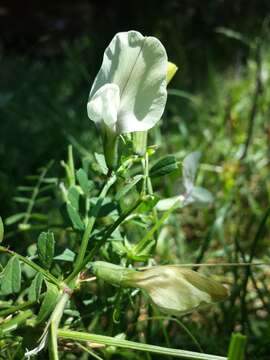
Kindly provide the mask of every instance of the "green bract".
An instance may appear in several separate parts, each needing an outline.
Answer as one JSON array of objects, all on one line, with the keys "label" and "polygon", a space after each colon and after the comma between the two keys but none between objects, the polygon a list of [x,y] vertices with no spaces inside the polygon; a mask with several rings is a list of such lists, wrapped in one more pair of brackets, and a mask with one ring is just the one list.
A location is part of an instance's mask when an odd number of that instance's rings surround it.
[{"label": "green bract", "polygon": [[100,127],[113,134],[118,134],[149,130],[158,122],[163,113],[167,97],[166,83],[167,69],[167,55],[165,49],[158,39],[151,37],[145,37],[138,32],[134,31],[117,33],[105,51],[102,65],[96,77],[90,92],[89,101],[87,105],[88,117]]}]

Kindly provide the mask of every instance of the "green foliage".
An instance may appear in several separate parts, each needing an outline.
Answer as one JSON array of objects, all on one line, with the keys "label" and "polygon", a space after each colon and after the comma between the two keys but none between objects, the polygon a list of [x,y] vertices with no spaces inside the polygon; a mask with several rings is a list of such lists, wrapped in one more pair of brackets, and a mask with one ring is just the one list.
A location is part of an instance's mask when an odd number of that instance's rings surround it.
[{"label": "green foliage", "polygon": [[11,294],[20,292],[21,288],[21,268],[20,263],[17,257],[13,256],[8,262],[2,274],[1,279],[1,294],[4,295],[9,295]]},{"label": "green foliage", "polygon": [[44,279],[42,274],[41,273],[37,273],[34,278],[29,288],[28,297],[29,301],[33,301],[33,302],[38,300],[40,296],[41,292],[42,284]]},{"label": "green foliage", "polygon": [[152,166],[150,170],[150,176],[152,177],[156,177],[163,176],[169,174],[174,171],[178,169],[177,163],[176,159],[174,155],[167,155],[159,160],[159,161]]},{"label": "green foliage", "polygon": [[46,269],[50,269],[53,260],[55,244],[54,235],[52,232],[42,232],[39,236],[37,242],[37,253],[40,260],[42,264]]},{"label": "green foliage", "polygon": [[93,189],[94,185],[94,183],[88,179],[86,172],[81,168],[76,173],[77,179],[81,188],[85,195],[89,195],[91,190]]},{"label": "green foliage", "polygon": [[70,219],[72,223],[74,228],[78,230],[83,231],[85,227],[83,221],[82,221],[78,212],[71,204],[67,204],[67,211]]},{"label": "green foliage", "polygon": [[47,290],[46,292],[36,319],[37,324],[41,323],[49,317],[55,307],[59,294],[58,290],[56,286],[48,282],[46,282]]}]

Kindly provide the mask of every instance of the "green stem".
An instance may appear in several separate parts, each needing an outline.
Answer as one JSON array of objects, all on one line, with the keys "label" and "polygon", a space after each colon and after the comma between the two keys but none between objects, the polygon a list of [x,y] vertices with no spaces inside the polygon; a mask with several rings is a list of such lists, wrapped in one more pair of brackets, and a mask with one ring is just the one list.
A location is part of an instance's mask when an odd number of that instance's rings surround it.
[{"label": "green stem", "polygon": [[1,325],[0,330],[0,335],[9,332],[16,330],[20,325],[24,324],[27,319],[33,315],[33,313],[31,310],[27,310],[23,312],[14,317],[9,321]]},{"label": "green stem", "polygon": [[190,351],[175,349],[146,344],[125,340],[119,339],[112,337],[100,335],[67,330],[59,329],[58,332],[58,336],[61,338],[78,341],[85,341],[94,342],[102,344],[136,350],[153,353],[166,355],[169,356],[173,356],[186,359],[207,360],[227,360],[227,358],[225,357]]},{"label": "green stem", "polygon": [[169,216],[178,206],[173,205],[172,207],[165,212],[164,213],[163,215],[155,224],[146,234],[142,240],[133,248],[133,252],[135,255],[140,253],[140,252],[144,250],[144,249],[147,245],[149,241],[149,239],[151,239],[156,231],[160,228]]},{"label": "green stem", "polygon": [[109,171],[116,169],[118,162],[118,150],[119,136],[106,129],[104,129],[102,139],[103,137],[103,147],[104,155],[107,167],[108,167]]},{"label": "green stem", "polygon": [[[91,233],[96,219],[95,217],[90,217],[88,221],[88,223],[83,235],[81,244],[78,255],[76,259],[73,272],[70,277],[72,278],[74,273],[78,274],[78,268],[79,270],[83,261],[88,244]],[[69,282],[68,280],[69,278],[67,279],[67,283]]]},{"label": "green stem", "polygon": [[5,252],[11,255],[12,256],[17,256],[19,260],[26,264],[33,269],[38,272],[43,274],[46,279],[50,282],[54,284],[59,288],[61,288],[61,282],[51,274],[47,271],[32,261],[21,255],[5,247],[1,246],[0,247],[0,252]]},{"label": "green stem", "polygon": [[49,347],[50,359],[54,360],[58,360],[59,358],[58,354],[57,339],[57,331],[66,305],[70,297],[71,296],[67,293],[63,293],[55,308],[53,312],[50,320],[49,337]]},{"label": "green stem", "polygon": [[[147,183],[148,192],[151,196],[152,195],[154,194],[151,180],[150,176],[148,176]],[[152,210],[152,212],[155,224],[157,224],[158,220],[157,208],[156,210],[155,206]],[[153,234],[154,236],[155,243],[154,247],[156,248],[158,237],[158,231],[157,231]]]},{"label": "green stem", "polygon": [[243,335],[239,333],[233,333],[231,337],[228,354],[228,360],[242,360],[244,359],[245,349],[247,339],[246,336]]},{"label": "green stem", "polygon": [[68,176],[69,174],[69,184],[70,186],[74,186],[75,184],[75,170],[74,165],[73,150],[72,145],[68,145],[68,165],[69,171]]},{"label": "green stem", "polygon": [[103,360],[103,358],[102,358],[96,354],[93,350],[91,350],[88,348],[82,345],[81,343],[77,342],[76,345],[80,348],[86,353],[87,353],[93,357],[94,358],[98,360]]},{"label": "green stem", "polygon": [[142,196],[146,195],[147,191],[147,186],[149,175],[149,166],[148,153],[146,152],[143,159],[142,160],[143,171],[144,173],[142,189]]},{"label": "green stem", "polygon": [[84,262],[84,259],[87,248],[92,230],[96,220],[96,218],[100,209],[102,205],[103,200],[111,186],[115,183],[116,179],[116,175],[112,175],[104,186],[97,200],[96,206],[94,210],[94,215],[89,218],[88,221],[86,228],[83,235],[82,240],[78,254],[78,255],[75,262],[73,272],[69,275],[65,281],[66,283],[70,283],[76,276],[80,271]]},{"label": "green stem", "polygon": [[[3,317],[16,312],[20,310],[22,310],[32,306],[33,305],[37,303],[37,300],[33,300],[35,301],[27,301],[22,303],[18,305],[11,306],[8,308],[0,311],[0,317]],[[40,300],[43,299],[45,294],[41,294],[40,299]]]},{"label": "green stem", "polygon": [[84,262],[84,266],[90,261],[92,260],[100,248],[105,244],[107,240],[120,224],[135,210],[143,201],[144,200],[140,197],[132,207],[131,207],[122,214],[109,228],[102,239],[96,245],[86,257]]},{"label": "green stem", "polygon": [[146,317],[146,318],[142,320],[137,320],[140,321],[157,320],[167,320],[175,322],[185,331],[192,340],[196,346],[197,348],[198,346],[199,351],[203,353],[203,351],[199,343],[196,338],[195,338],[191,332],[179,319],[171,317],[165,316],[149,316],[151,317]]},{"label": "green stem", "polygon": [[55,161],[51,160],[41,173],[38,179],[38,181],[36,185],[33,190],[32,195],[27,208],[26,213],[23,219],[22,224],[27,224],[30,218],[37,196],[38,196],[40,187],[47,173]]}]

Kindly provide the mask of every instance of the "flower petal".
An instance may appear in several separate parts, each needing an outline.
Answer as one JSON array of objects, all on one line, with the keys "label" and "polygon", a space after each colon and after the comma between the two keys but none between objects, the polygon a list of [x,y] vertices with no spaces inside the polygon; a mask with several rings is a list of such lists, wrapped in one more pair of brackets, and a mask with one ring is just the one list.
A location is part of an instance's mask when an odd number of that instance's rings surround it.
[{"label": "flower petal", "polygon": [[90,100],[87,105],[87,110],[89,118],[96,123],[104,122],[112,131],[115,131],[115,125],[117,121],[117,113],[119,108],[120,100],[120,96],[119,87],[114,84],[109,83],[104,85],[100,88],[98,90]]},{"label": "flower petal", "polygon": [[212,203],[214,200],[214,198],[210,191],[204,188],[195,186],[192,191],[190,195],[191,201],[189,202],[207,203]]},{"label": "flower petal", "polygon": [[137,273],[128,275],[134,282],[136,286],[146,291],[149,295],[154,304],[158,306],[163,312],[170,314],[179,315],[187,313],[201,306],[202,305],[212,303],[216,301],[225,299],[228,295],[228,290],[222,285],[217,282],[189,269],[185,269],[177,265],[167,265],[163,266],[157,266],[143,269]]},{"label": "flower petal", "polygon": [[192,189],[193,190],[195,178],[201,154],[198,150],[189,154],[184,158],[183,163],[183,184],[187,193],[191,193]]},{"label": "flower petal", "polygon": [[150,130],[162,116],[166,102],[167,96],[166,84],[167,66],[167,57],[165,49],[158,39],[151,37],[143,37],[139,32],[133,31],[118,33],[113,39],[105,51],[102,65],[90,92],[90,100],[103,85],[107,83],[113,83],[118,85],[120,90],[120,105],[117,122],[117,132],[122,133]]},{"label": "flower petal", "polygon": [[183,195],[178,195],[180,196],[176,196],[164,199],[159,200],[157,204],[156,205],[156,209],[159,211],[166,211],[173,207],[174,205],[175,207],[178,202],[180,208],[184,200],[185,199]]}]

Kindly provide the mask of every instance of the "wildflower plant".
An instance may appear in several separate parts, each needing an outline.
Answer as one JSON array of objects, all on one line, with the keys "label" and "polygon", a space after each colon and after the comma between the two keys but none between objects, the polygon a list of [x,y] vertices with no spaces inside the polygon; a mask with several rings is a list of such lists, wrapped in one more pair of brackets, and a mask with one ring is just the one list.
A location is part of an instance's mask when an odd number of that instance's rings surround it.
[{"label": "wildflower plant", "polygon": [[[114,323],[120,323],[125,307],[136,304],[141,296],[135,289],[141,289],[145,295],[144,301],[152,303],[155,311],[168,315],[180,316],[202,306],[226,299],[228,292],[227,287],[207,276],[186,268],[184,264],[169,264],[155,263],[155,250],[158,243],[160,231],[171,214],[194,202],[208,203],[214,200],[208,190],[195,186],[195,178],[200,154],[195,152],[181,160],[170,154],[156,160],[156,147],[147,145],[147,134],[161,119],[166,104],[168,83],[178,68],[168,61],[165,49],[159,40],[153,37],[146,37],[135,31],[117,33],[105,51],[102,65],[92,86],[87,105],[88,116],[96,124],[103,146],[103,153],[89,153],[74,157],[72,145],[68,149],[68,160],[61,162],[66,175],[60,180],[50,175],[52,164],[42,170],[36,186],[23,187],[25,191],[33,189],[32,197],[21,197],[28,206],[25,211],[5,219],[5,227],[0,220],[0,240],[4,241],[5,246],[1,246],[3,265],[1,276],[1,296],[6,298],[2,302],[0,331],[3,347],[7,349],[11,336],[16,337],[19,355],[29,357],[48,351],[50,359],[65,358],[65,350],[87,352],[97,358],[101,358],[93,349],[92,342],[98,344],[98,351],[107,358],[110,351],[117,352],[116,347],[134,349],[192,359],[226,359],[216,356],[160,347],[126,340],[125,329],[120,337],[110,330],[110,337],[92,333],[96,328],[99,333],[98,319],[109,309],[106,316]],[[183,191],[172,198],[162,199],[152,184],[153,178],[163,178],[173,172],[177,173],[181,167],[183,178]],[[25,256],[14,252],[10,240],[15,234],[24,235],[31,240]],[[41,204],[41,208],[35,207],[44,192],[49,194]],[[47,200],[51,206],[51,217],[45,217],[49,206]],[[138,317],[138,310],[133,310],[133,318]],[[80,328],[81,332],[73,332],[74,328]],[[37,236],[36,244],[31,242]],[[37,333],[37,337],[28,335]],[[13,230],[7,231],[11,225]]]}]

